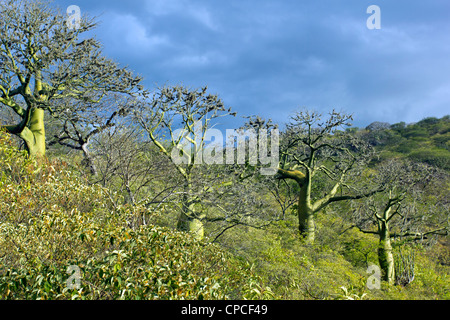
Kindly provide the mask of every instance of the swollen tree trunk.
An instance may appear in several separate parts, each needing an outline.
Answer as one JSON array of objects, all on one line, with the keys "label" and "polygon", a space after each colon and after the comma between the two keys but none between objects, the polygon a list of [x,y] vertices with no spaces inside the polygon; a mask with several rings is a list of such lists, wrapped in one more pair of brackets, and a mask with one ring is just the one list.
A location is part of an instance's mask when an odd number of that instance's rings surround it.
[{"label": "swollen tree trunk", "polygon": [[308,187],[300,185],[300,190],[298,206],[298,210],[299,230],[301,236],[305,238],[307,242],[312,244],[315,239],[315,231],[314,212],[311,207],[310,199],[309,194]]},{"label": "swollen tree trunk", "polygon": [[86,163],[86,167],[89,168],[90,171],[93,176],[96,176],[97,174],[97,169],[90,153],[87,146],[87,143],[85,143],[81,145],[81,149],[84,155]]},{"label": "swollen tree trunk", "polygon": [[395,278],[395,274],[394,259],[393,252],[391,244],[389,230],[387,221],[379,221],[378,225],[379,225],[378,229],[380,238],[378,249],[378,257],[380,266],[383,271],[384,279],[386,281],[391,285],[394,284]]},{"label": "swollen tree trunk", "polygon": [[44,110],[39,108],[32,108],[30,111],[28,125],[18,129],[21,125],[14,127],[7,128],[10,132],[16,135],[21,138],[24,142],[27,150],[30,156],[45,156],[46,147],[45,140]]},{"label": "swollen tree trunk", "polygon": [[307,175],[299,171],[295,170],[286,170],[279,168],[278,171],[279,176],[284,179],[291,179],[295,181],[299,185],[298,206],[297,210],[299,223],[299,230],[300,236],[306,239],[308,243],[313,243],[315,239],[315,233],[314,212],[311,201],[311,181],[309,172],[307,172]]},{"label": "swollen tree trunk", "polygon": [[202,240],[204,237],[204,229],[203,222],[198,218],[194,216],[187,214],[184,212],[182,212],[179,217],[177,226],[178,230],[191,233],[198,240]]},{"label": "swollen tree trunk", "polygon": [[188,232],[194,235],[195,239],[202,240],[204,237],[204,227],[202,222],[201,217],[197,216],[194,210],[195,203],[191,196],[191,185],[188,181],[185,186],[182,201],[182,209],[178,220],[177,229],[181,231]]}]

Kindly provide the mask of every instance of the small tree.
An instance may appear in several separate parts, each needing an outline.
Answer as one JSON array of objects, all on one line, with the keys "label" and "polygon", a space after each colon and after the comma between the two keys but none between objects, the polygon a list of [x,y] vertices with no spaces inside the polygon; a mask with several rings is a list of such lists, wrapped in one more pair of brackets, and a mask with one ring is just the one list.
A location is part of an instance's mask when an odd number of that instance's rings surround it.
[{"label": "small tree", "polygon": [[[355,226],[362,232],[376,235],[379,239],[378,252],[378,260],[386,281],[393,285],[396,279],[394,254],[393,250],[392,239],[400,240],[398,245],[412,241],[425,239],[431,235],[446,235],[448,231],[448,221],[448,212],[445,221],[439,221],[429,222],[419,201],[423,196],[423,187],[435,178],[434,171],[431,167],[415,163],[403,162],[396,160],[391,160],[380,165],[379,170],[373,173],[373,177],[367,177],[370,183],[384,186],[385,191],[358,203],[355,209],[353,219]],[[371,225],[376,225],[376,230],[371,230]]]},{"label": "small tree", "polygon": [[[140,204],[148,207],[155,204],[159,207],[165,198],[174,190],[174,186],[167,187],[165,190],[161,190],[157,182],[165,178],[168,182],[167,162],[151,141],[143,139],[143,130],[137,126],[132,124],[132,118],[125,118],[120,121],[115,121],[115,125],[100,133],[92,138],[92,153],[94,160],[94,164],[97,169],[97,175],[90,179],[95,183],[99,183],[112,189],[118,191],[123,195],[125,203],[133,205]],[[143,216],[143,224],[146,224],[146,220]]]},{"label": "small tree", "polygon": [[[134,99],[125,95],[115,94],[107,94],[100,102],[81,101],[77,101],[73,99],[65,99],[57,100],[53,106],[53,110],[58,110],[58,112],[54,112],[50,128],[53,134],[51,138],[48,142],[48,146],[52,146],[58,144],[73,150],[83,151],[84,161],[91,174],[95,176],[98,172],[93,155],[89,147],[93,139],[104,131],[115,126],[132,108]],[[75,104],[78,108],[72,108]]]}]

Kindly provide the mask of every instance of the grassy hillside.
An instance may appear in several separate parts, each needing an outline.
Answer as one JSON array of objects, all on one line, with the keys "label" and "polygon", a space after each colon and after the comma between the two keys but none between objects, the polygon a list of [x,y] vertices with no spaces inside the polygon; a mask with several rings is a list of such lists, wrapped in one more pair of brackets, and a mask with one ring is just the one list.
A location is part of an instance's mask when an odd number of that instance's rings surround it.
[{"label": "grassy hillside", "polygon": [[[39,165],[13,147],[9,136],[0,132],[0,299],[214,299],[263,297],[266,293],[254,292],[261,284],[248,266],[217,246],[196,241],[187,234],[152,225],[137,225],[138,221],[145,208],[137,206],[116,206],[115,194],[95,185],[89,186],[64,164],[59,161],[43,161]],[[79,288],[71,288],[66,285],[70,275],[66,272],[69,265],[80,268],[81,283]]]},{"label": "grassy hillside", "polygon": [[345,222],[340,218],[333,218],[331,212],[326,216],[318,219],[317,224],[319,229],[317,242],[312,246],[298,240],[296,217],[290,216],[287,220],[274,225],[267,230],[243,229],[238,232],[230,232],[222,240],[225,247],[232,248],[236,255],[244,257],[256,265],[254,269],[271,289],[283,299],[327,300],[332,299],[395,300],[412,299],[430,300],[438,299],[450,299],[450,251],[447,244],[440,242],[431,248],[418,244],[413,247],[416,255],[415,280],[409,285],[405,287],[398,285],[389,287],[383,280],[380,290],[370,290],[367,285],[370,274],[367,272],[369,263],[377,265],[377,240],[374,236],[363,234],[355,230],[342,233],[346,228]]},{"label": "grassy hillside", "polygon": [[[448,238],[442,237],[435,243],[416,243],[404,250],[415,250],[415,280],[407,286],[389,286],[383,282],[380,290],[369,290],[367,283],[370,274],[366,271],[369,264],[377,264],[377,237],[349,229],[348,206],[333,206],[317,218],[317,238],[314,245],[307,244],[298,238],[297,217],[288,210],[285,218],[262,229],[238,226],[224,233],[215,245],[208,243],[208,239],[197,241],[188,234],[154,224],[143,224],[142,216],[148,213],[145,207],[126,204],[119,194],[110,189],[90,184],[74,168],[76,163],[67,164],[57,159],[34,161],[15,148],[8,135],[1,133],[0,138],[0,299],[450,299],[450,252]],[[446,168],[448,145],[448,118],[437,120],[426,120],[410,126],[395,125],[383,128],[358,130],[377,147],[383,158],[400,157],[419,159],[416,155],[440,150],[444,157],[426,157],[421,160]],[[66,271],[70,265],[80,269],[80,288],[69,288],[67,281],[72,276]],[[151,221],[176,221],[176,211],[158,211]],[[268,192],[266,198],[274,210],[280,210]],[[441,198],[448,194],[448,190],[440,188]],[[415,148],[405,148],[413,143]]]},{"label": "grassy hillside", "polygon": [[382,158],[399,157],[406,157],[412,160],[426,163],[446,170],[450,170],[450,116],[446,116],[440,119],[431,117],[422,120],[416,123],[407,125],[403,122],[391,125],[383,123],[374,123],[370,125],[364,130],[361,131],[362,135],[372,143],[381,153]]}]

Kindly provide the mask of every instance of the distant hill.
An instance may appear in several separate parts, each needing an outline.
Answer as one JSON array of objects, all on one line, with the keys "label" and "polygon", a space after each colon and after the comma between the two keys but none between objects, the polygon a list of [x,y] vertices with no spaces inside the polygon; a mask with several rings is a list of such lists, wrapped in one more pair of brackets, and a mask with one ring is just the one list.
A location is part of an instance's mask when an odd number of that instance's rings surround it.
[{"label": "distant hill", "polygon": [[365,128],[358,132],[381,152],[382,158],[399,157],[406,157],[417,161],[426,163],[446,170],[450,170],[450,116],[448,115],[440,119],[433,117],[429,117],[413,124],[407,124],[403,122],[390,125],[391,124],[380,122],[374,122]]}]

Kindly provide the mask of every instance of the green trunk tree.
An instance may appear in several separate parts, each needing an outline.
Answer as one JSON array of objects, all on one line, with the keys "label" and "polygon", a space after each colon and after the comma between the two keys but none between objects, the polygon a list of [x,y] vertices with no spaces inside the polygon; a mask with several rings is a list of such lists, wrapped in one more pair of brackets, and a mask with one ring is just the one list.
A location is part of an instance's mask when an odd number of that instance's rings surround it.
[{"label": "green trunk tree", "polygon": [[[431,230],[429,225],[423,225],[424,217],[418,208],[420,199],[423,199],[424,188],[431,183],[435,176],[432,168],[422,164],[415,164],[405,161],[391,160],[379,165],[376,171],[371,176],[365,178],[372,184],[382,186],[385,192],[377,194],[358,203],[354,203],[355,207],[353,218],[354,224],[361,232],[376,235],[378,239],[378,261],[383,274],[383,278],[390,286],[396,283],[395,263],[392,239],[396,239],[396,245],[400,246],[407,242],[426,239],[429,235],[448,235],[448,214],[442,217],[442,221],[436,222]],[[370,228],[376,224],[376,231]],[[416,231],[421,229],[430,231],[422,232]]]},{"label": "green trunk tree", "polygon": [[407,193],[403,193],[395,196],[391,190],[388,194],[388,200],[381,210],[373,203],[373,199],[369,200],[370,204],[369,206],[362,209],[370,213],[375,220],[377,225],[377,230],[375,231],[364,230],[360,228],[360,231],[377,235],[379,239],[378,248],[378,261],[383,274],[383,278],[389,285],[393,285],[395,282],[395,264],[393,250],[391,242],[390,221],[397,215],[401,215],[400,211],[402,207],[402,203]]},{"label": "green trunk tree", "polygon": [[378,249],[378,257],[380,266],[384,273],[384,279],[390,285],[394,284],[395,278],[394,257],[392,248],[388,223],[384,217],[388,217],[390,212],[386,211],[383,218],[378,221],[379,246]]},{"label": "green trunk tree", "polygon": [[[194,188],[193,184],[196,177],[196,165],[202,164],[202,156],[205,146],[207,130],[212,126],[211,120],[234,114],[230,109],[226,109],[218,96],[209,94],[206,87],[199,90],[191,90],[179,86],[162,88],[156,93],[150,103],[143,101],[143,106],[137,108],[134,117],[139,126],[144,129],[148,137],[173,165],[178,176],[181,180],[182,190],[179,201],[180,207],[180,212],[177,225],[178,229],[184,231],[192,233],[197,239],[204,239],[204,224],[205,214],[201,209],[197,209],[197,204],[201,202],[201,196],[202,190],[207,190],[208,186]],[[197,181],[199,185],[202,181]]]},{"label": "green trunk tree", "polygon": [[[0,2],[0,106],[11,108],[20,119],[19,124],[3,126],[6,130],[22,139],[30,156],[44,156],[46,151],[45,112],[55,117],[64,113],[77,113],[89,103],[94,104],[100,102],[110,91],[125,94],[131,94],[139,89],[140,78],[134,76],[127,70],[119,67],[116,63],[101,56],[100,45],[97,40],[83,38],[84,33],[94,28],[96,24],[85,16],[81,19],[79,28],[70,29],[66,23],[67,17],[45,2],[8,0]],[[64,109],[57,102],[65,99],[71,99],[71,105],[64,105]]]},{"label": "green trunk tree", "polygon": [[204,225],[203,220],[206,216],[200,212],[196,212],[195,208],[196,198],[192,196],[192,192],[193,194],[191,183],[189,178],[185,184],[183,191],[182,199],[181,204],[181,210],[178,221],[177,226],[177,230],[188,232],[193,234],[195,238],[200,240],[204,238]]},{"label": "green trunk tree", "polygon": [[[315,112],[299,112],[292,117],[291,121],[283,135],[280,148],[281,159],[277,179],[292,179],[299,185],[297,212],[300,235],[310,243],[314,243],[316,230],[314,221],[316,215],[329,205],[335,202],[360,199],[381,191],[377,189],[369,190],[358,190],[353,186],[348,178],[350,173],[361,172],[370,159],[371,155],[368,146],[337,129],[350,125],[351,116],[340,114],[333,111],[328,119],[321,121],[321,115]],[[325,179],[328,183],[328,190],[318,189],[316,185],[322,184]]]},{"label": "green trunk tree", "polygon": [[39,108],[28,108],[28,113],[19,125],[11,126],[5,126],[4,128],[9,132],[18,136],[24,141],[27,152],[32,156],[44,156],[46,148],[45,139],[44,110]]}]

